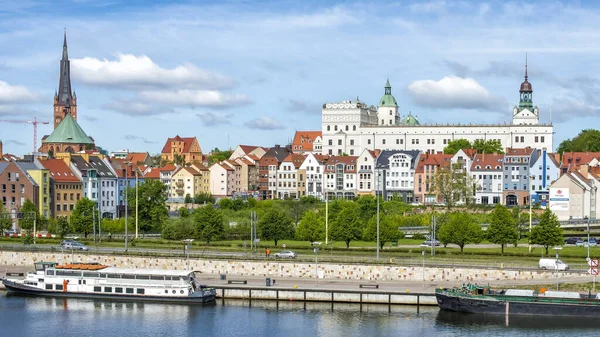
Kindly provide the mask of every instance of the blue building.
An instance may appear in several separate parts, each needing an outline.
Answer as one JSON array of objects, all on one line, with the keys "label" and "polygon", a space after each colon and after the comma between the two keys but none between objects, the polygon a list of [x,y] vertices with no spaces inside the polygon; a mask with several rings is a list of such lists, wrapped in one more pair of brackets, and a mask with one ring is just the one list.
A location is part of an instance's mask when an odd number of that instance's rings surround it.
[{"label": "blue building", "polygon": [[[110,161],[111,165],[117,176],[117,193],[116,202],[118,206],[117,209],[117,217],[121,218],[125,216],[125,206],[126,202],[125,195],[125,190],[127,187],[131,188],[135,188],[136,184],[136,171],[137,173],[137,180],[138,184],[144,183],[144,178],[136,164],[129,162],[124,159],[111,158]],[[130,211],[134,206],[135,200],[129,200],[129,207]]]},{"label": "blue building", "polygon": [[545,207],[549,199],[550,185],[560,177],[560,163],[556,161],[555,157],[545,149],[540,150],[536,150],[540,153],[538,158],[533,162],[530,168],[530,173],[531,177],[530,186],[533,202],[538,203],[543,207]]}]

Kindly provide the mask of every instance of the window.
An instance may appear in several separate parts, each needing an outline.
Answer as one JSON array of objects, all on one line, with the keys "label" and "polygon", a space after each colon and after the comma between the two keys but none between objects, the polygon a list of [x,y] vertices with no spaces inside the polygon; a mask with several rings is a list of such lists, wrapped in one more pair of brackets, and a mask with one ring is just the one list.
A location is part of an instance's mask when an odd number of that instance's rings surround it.
[{"label": "window", "polygon": [[333,141],[330,139],[328,142],[328,143],[331,147],[333,145]]},{"label": "window", "polygon": [[334,131],[337,131],[338,130],[338,126],[336,124],[334,127]]},{"label": "window", "polygon": [[516,143],[519,142],[519,137],[517,136],[515,136],[515,141]]},{"label": "window", "polygon": [[540,136],[540,139],[542,143],[545,142],[545,137],[544,136]]},{"label": "window", "polygon": [[330,126],[328,124],[327,129],[327,131],[330,131]]},{"label": "window", "polygon": [[524,136],[521,136],[520,141],[522,144],[524,141]]},{"label": "window", "polygon": [[536,136],[535,135],[534,140],[537,144],[538,141],[538,138],[540,137]]},{"label": "window", "polygon": [[137,288],[136,291],[137,294],[145,294],[145,289],[141,288]]},{"label": "window", "polygon": [[128,294],[132,294],[134,293],[134,289],[132,288],[126,288],[126,293]]},{"label": "window", "polygon": [[338,139],[338,145],[342,145],[342,140],[340,139]]},{"label": "window", "polygon": [[382,139],[382,144],[385,145],[386,143],[386,139]]},{"label": "window", "polygon": [[121,287],[115,287],[115,293],[123,293],[123,288]]},{"label": "window", "polygon": [[356,131],[356,125],[353,126],[353,131]]},{"label": "window", "polygon": [[371,139],[368,139],[367,142],[369,146],[371,143]]},{"label": "window", "polygon": [[104,287],[104,292],[109,293],[113,292],[112,291],[112,287]]}]

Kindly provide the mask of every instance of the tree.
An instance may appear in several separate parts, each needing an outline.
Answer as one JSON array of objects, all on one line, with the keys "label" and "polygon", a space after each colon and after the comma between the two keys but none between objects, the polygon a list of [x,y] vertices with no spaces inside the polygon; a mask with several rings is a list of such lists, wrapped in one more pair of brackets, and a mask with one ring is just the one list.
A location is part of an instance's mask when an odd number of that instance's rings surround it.
[{"label": "tree", "polygon": [[171,220],[167,221],[163,224],[162,231],[162,238],[169,240],[179,240],[188,239],[193,237],[197,237],[196,230],[196,225],[193,218],[189,217],[184,218],[179,218],[175,220]]},{"label": "tree", "polygon": [[233,151],[229,150],[222,151],[217,148],[216,148],[211,151],[209,156],[208,159],[208,166],[210,166],[215,163],[217,163],[223,161],[227,159],[231,156],[232,152]]},{"label": "tree", "polygon": [[319,214],[312,210],[309,210],[305,212],[296,229],[296,238],[302,240],[313,242],[323,239],[325,236],[325,230],[324,221],[323,217]]},{"label": "tree", "polygon": [[28,231],[32,231],[34,227],[34,221],[37,221],[36,225],[40,224],[40,217],[38,213],[35,205],[30,199],[26,199],[22,206],[21,205],[20,213],[22,213],[22,217],[19,221],[19,227],[24,230]]},{"label": "tree", "polygon": [[[390,242],[396,242],[400,239],[404,237],[404,234],[398,229],[399,225],[392,217],[385,215],[380,214],[379,231],[379,242],[380,248],[384,247],[385,243]],[[366,241],[377,241],[377,216],[374,214],[368,222],[366,227],[364,230],[362,238]]]},{"label": "tree", "polygon": [[198,236],[198,237],[203,240],[208,244],[212,241],[219,239],[225,231],[223,223],[223,218],[221,210],[216,209],[212,204],[208,204],[195,210],[194,214]]},{"label": "tree", "polygon": [[0,235],[2,235],[4,231],[10,230],[12,225],[11,215],[10,214],[6,208],[4,207],[2,203],[0,203]]},{"label": "tree", "polygon": [[185,156],[183,155],[178,154],[174,154],[173,159],[173,163],[177,165],[184,166],[186,165]]},{"label": "tree", "polygon": [[456,154],[459,150],[467,148],[472,148],[472,144],[468,140],[464,139],[457,139],[449,142],[447,146],[444,149],[444,154]]},{"label": "tree", "polygon": [[286,199],[285,201],[284,199],[284,204],[285,208],[289,215],[294,221],[294,224],[297,226],[303,214],[305,214],[305,211],[308,205],[300,200],[290,199]]},{"label": "tree", "polygon": [[87,198],[81,198],[77,203],[73,211],[70,219],[72,228],[75,232],[84,234],[84,236],[87,240],[87,235],[93,232],[94,210],[96,203],[91,200]]},{"label": "tree", "polygon": [[337,211],[331,222],[331,237],[335,240],[341,240],[345,242],[348,249],[351,240],[357,240],[361,238],[364,228],[364,222],[361,221],[360,207],[357,203],[350,201],[344,201],[339,203],[339,211]]},{"label": "tree", "polygon": [[56,234],[62,239],[71,231],[71,227],[66,216],[58,216],[56,220]]},{"label": "tree", "polygon": [[193,199],[190,194],[186,194],[185,198],[184,199],[184,203],[188,204],[189,203],[193,203],[194,200]]},{"label": "tree", "polygon": [[167,163],[162,156],[160,153],[153,156],[151,156],[152,166],[158,168],[162,167]]},{"label": "tree", "polygon": [[483,231],[480,225],[475,222],[471,215],[465,212],[458,212],[450,214],[448,221],[443,224],[439,230],[438,237],[441,242],[451,243],[459,246],[462,254],[466,244],[472,244],[480,243],[483,239]]},{"label": "tree", "polygon": [[559,144],[557,152],[561,153],[568,152],[600,152],[600,130],[590,129],[584,129],[574,138],[565,140]]},{"label": "tree", "polygon": [[259,219],[258,228],[261,238],[265,240],[273,240],[276,247],[278,241],[282,239],[289,239],[294,237],[294,228],[292,220],[282,211],[275,208],[271,208],[263,215]]},{"label": "tree", "polygon": [[467,174],[466,170],[463,170],[460,163],[456,163],[449,166],[439,167],[434,177],[433,184],[433,188],[444,200],[448,209],[450,209],[458,201],[463,200],[468,205],[472,203],[474,185],[472,177]]},{"label": "tree", "polygon": [[[168,217],[168,210],[166,205],[167,197],[167,186],[159,180],[149,179],[138,185],[138,218],[139,228],[142,232],[159,231],[162,229],[162,225]],[[131,210],[132,217],[136,217],[135,204],[136,196],[135,187],[127,188],[127,195],[129,202],[129,207]]]},{"label": "tree", "polygon": [[189,210],[185,207],[180,207],[178,210],[179,216],[182,217],[188,217],[189,215]]},{"label": "tree", "polygon": [[231,199],[227,198],[222,198],[221,200],[220,198],[219,204],[218,202],[220,208],[223,209],[233,209],[233,202]]},{"label": "tree", "polygon": [[548,254],[548,250],[550,246],[563,245],[563,232],[557,217],[548,207],[545,212],[541,216],[539,223],[532,229],[531,238],[531,243],[541,245],[545,248],[545,253]]},{"label": "tree", "polygon": [[489,219],[490,223],[486,234],[489,241],[496,244],[500,244],[502,253],[503,255],[505,245],[517,242],[518,240],[518,233],[513,216],[507,208],[501,204],[497,204],[494,210],[490,214]]},{"label": "tree", "polygon": [[215,202],[215,198],[209,193],[201,193],[194,196],[194,203],[199,204],[209,203],[214,204]]},{"label": "tree", "polygon": [[473,143],[473,148],[477,150],[477,153],[496,153],[503,154],[504,152],[501,142],[498,140],[492,139],[488,140],[480,139],[476,139]]}]

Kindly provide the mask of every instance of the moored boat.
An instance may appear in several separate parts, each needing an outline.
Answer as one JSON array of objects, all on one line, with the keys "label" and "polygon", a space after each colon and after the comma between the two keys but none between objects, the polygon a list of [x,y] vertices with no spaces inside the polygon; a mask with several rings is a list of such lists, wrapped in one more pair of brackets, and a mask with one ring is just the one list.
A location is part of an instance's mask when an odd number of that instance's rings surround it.
[{"label": "moored boat", "polygon": [[188,303],[202,303],[214,301],[216,294],[215,289],[202,286],[197,279],[194,271],[184,270],[144,269],[137,269],[109,267],[95,263],[76,263],[61,265],[54,262],[35,262],[35,272],[28,273],[24,279],[14,278],[3,278],[2,281],[8,292],[58,297],[89,298]]},{"label": "moored boat", "polygon": [[600,294],[583,294],[576,292],[552,291],[543,289],[539,290],[509,289],[505,290],[469,284],[461,287],[436,289],[436,298],[440,309],[458,312],[484,314],[511,315],[569,316],[576,317],[598,317],[600,313]]}]

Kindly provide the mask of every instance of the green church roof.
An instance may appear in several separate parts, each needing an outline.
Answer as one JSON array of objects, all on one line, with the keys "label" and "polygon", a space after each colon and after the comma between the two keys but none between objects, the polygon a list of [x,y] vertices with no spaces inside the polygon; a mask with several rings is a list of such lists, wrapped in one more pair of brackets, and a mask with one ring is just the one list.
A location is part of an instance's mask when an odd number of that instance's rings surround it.
[{"label": "green church roof", "polygon": [[410,112],[406,117],[402,119],[401,124],[401,125],[408,126],[416,126],[420,125],[420,124],[416,117],[412,116],[412,115]]},{"label": "green church roof", "polygon": [[385,93],[380,100],[379,106],[384,107],[397,107],[398,105],[396,100],[392,94],[391,93],[391,86],[388,78],[386,82],[385,91]]},{"label": "green church roof", "polygon": [[66,114],[65,118],[61,122],[51,134],[44,141],[44,143],[63,143],[86,144],[93,144],[92,140],[89,138],[79,125],[74,119],[71,114]]}]

